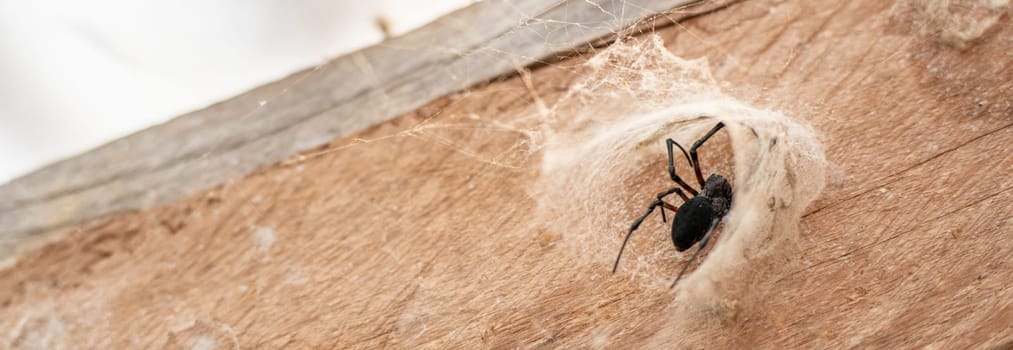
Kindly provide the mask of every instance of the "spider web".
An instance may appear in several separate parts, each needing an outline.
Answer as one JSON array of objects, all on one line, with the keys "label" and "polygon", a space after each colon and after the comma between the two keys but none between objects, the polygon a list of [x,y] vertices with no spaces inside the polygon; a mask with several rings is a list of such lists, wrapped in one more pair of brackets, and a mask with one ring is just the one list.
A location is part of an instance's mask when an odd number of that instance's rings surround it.
[{"label": "spider web", "polygon": [[[573,245],[584,245],[593,260],[611,260],[629,223],[663,187],[635,193],[627,187],[643,183],[637,177],[645,167],[654,166],[653,177],[667,178],[664,168],[664,139],[670,137],[688,146],[719,121],[726,123],[734,159],[734,169],[718,166],[713,170],[734,179],[735,196],[733,208],[725,221],[725,232],[701,267],[692,277],[711,276],[717,280],[728,266],[746,263],[735,258],[744,254],[746,249],[777,249],[777,244],[759,244],[773,240],[793,240],[797,234],[796,224],[803,209],[823,190],[826,164],[822,147],[812,130],[783,114],[750,106],[724,94],[710,74],[707,62],[703,59],[686,60],[671,54],[657,36],[617,43],[591,59],[587,66],[594,72],[574,87],[553,110],[569,117],[562,127],[554,127],[545,144],[539,197],[549,217],[580,217],[564,224],[575,232],[595,232],[594,238],[581,244],[585,237],[571,241]],[[673,275],[660,273],[657,268],[673,253],[667,243],[663,250],[651,249],[647,256],[637,248],[632,249],[621,268],[632,272],[632,277],[655,287],[668,287]],[[643,204],[630,212],[615,209],[616,198],[636,195]],[[676,167],[685,179],[692,178],[689,163],[677,158]],[[665,227],[658,233],[637,232],[641,235],[653,235],[651,240],[668,240]],[[583,215],[562,215],[574,203],[579,203]],[[712,140],[700,152],[721,152],[719,145]],[[684,286],[696,286],[706,283],[698,278],[684,280]],[[572,199],[573,188],[588,189],[580,192],[582,198]],[[744,255],[764,255],[761,250]]]},{"label": "spider web", "polygon": [[[798,224],[804,210],[824,188],[827,164],[821,144],[813,130],[785,114],[748,105],[724,93],[712,75],[706,59],[687,60],[673,55],[658,36],[651,36],[620,41],[591,58],[585,65],[590,72],[552,107],[543,147],[542,170],[535,196],[540,202],[539,220],[566,228],[562,241],[590,264],[609,266],[629,225],[646,207],[655,194],[675,185],[666,179],[664,141],[668,137],[688,146],[719,121],[726,123],[727,141],[718,135],[701,148],[705,175],[712,171],[730,178],[735,189],[732,207],[709,246],[701,264],[679,283],[676,302],[670,305],[671,325],[655,339],[670,339],[706,320],[734,318],[738,297],[757,286],[748,272],[785,264],[784,256],[791,256],[799,235]],[[674,252],[668,236],[669,226],[658,221],[656,212],[634,235],[620,265],[621,273],[649,288],[666,288],[696,247],[681,253]],[[693,185],[689,162],[676,158],[676,170]],[[727,151],[733,153],[733,169],[711,159],[728,159]],[[665,179],[661,188],[654,179]],[[731,144],[722,150],[721,141]]]}]

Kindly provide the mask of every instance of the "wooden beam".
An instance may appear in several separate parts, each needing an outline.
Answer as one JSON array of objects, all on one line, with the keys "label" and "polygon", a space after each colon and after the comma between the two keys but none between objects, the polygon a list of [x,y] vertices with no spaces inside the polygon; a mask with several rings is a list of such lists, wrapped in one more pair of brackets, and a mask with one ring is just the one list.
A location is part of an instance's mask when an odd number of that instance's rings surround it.
[{"label": "wooden beam", "polygon": [[241,95],[112,142],[91,151],[50,165],[0,187],[0,259],[7,257],[20,246],[43,240],[71,225],[91,219],[166,203],[277,161],[289,155],[414,110],[433,99],[468,88],[560,54],[573,54],[593,41],[674,8],[684,9],[667,17],[676,19],[713,9],[723,3],[685,0],[599,1],[492,0],[479,2],[406,34],[255,89]]},{"label": "wooden beam", "polygon": [[[874,348],[1007,349],[1013,342],[1013,260],[1013,177],[1013,100],[1012,21],[1001,3],[972,0],[894,2],[857,1],[750,0],[652,32],[610,47],[610,60],[581,55],[436,100],[412,112],[169,204],[82,224],[75,232],[24,254],[11,266],[0,270],[0,330],[0,347],[21,348],[721,348],[803,349]],[[673,253],[666,223],[652,216],[631,241],[618,274],[610,271],[625,230],[662,189],[670,187],[664,138],[690,143],[711,124],[677,122],[666,107],[687,107],[671,97],[696,90],[673,88],[699,79],[737,103],[708,104],[704,111],[730,122],[699,154],[706,170],[735,177],[736,202],[713,244],[674,291],[667,287],[689,256]],[[773,149],[799,150],[799,131],[778,123],[751,137],[740,103],[787,114],[820,136],[824,152],[777,153]],[[822,179],[823,169],[829,176],[820,196],[805,208],[798,188]],[[831,163],[826,167],[797,167],[820,154]],[[736,161],[766,148],[762,162]],[[753,227],[778,228],[765,236],[748,235]],[[710,75],[680,74],[698,72],[705,57]],[[597,83],[594,94],[570,95]],[[763,112],[753,122],[781,120]],[[743,244],[740,237],[771,238]]]}]

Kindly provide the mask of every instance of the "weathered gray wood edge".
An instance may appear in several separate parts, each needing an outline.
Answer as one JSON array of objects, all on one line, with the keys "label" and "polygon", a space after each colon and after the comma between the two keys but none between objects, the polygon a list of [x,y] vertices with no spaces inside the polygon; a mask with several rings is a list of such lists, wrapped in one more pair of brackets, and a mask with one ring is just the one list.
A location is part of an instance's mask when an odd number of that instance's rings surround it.
[{"label": "weathered gray wood edge", "polygon": [[0,259],[9,258],[20,249],[31,247],[74,224],[100,217],[166,203],[275,162],[294,153],[407,113],[437,98],[493,79],[556,54],[573,50],[657,14],[699,3],[703,4],[672,16],[676,19],[713,8],[714,2],[691,0],[575,0],[551,2],[542,0],[496,0],[476,3],[437,20],[417,30],[260,87],[233,98],[136,133],[77,156],[56,163],[0,186]]}]

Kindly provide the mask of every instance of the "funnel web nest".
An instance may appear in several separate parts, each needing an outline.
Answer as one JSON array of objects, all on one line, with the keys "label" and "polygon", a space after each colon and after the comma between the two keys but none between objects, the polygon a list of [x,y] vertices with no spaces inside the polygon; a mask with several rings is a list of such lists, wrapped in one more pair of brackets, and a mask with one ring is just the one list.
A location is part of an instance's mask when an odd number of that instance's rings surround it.
[{"label": "funnel web nest", "polygon": [[[687,60],[671,54],[656,35],[644,39],[620,41],[597,54],[584,65],[590,71],[550,108],[543,127],[544,145],[537,193],[540,221],[560,228],[563,244],[577,251],[576,255],[602,267],[602,275],[593,277],[603,279],[631,222],[653,200],[656,193],[675,185],[667,178],[664,140],[669,137],[687,145],[722,120],[727,125],[725,141],[711,141],[701,149],[701,155],[724,152],[718,143],[730,143],[732,172],[721,174],[733,179],[734,203],[699,267],[681,280],[679,289],[690,293],[684,297],[716,295],[715,284],[733,283],[766,257],[788,248],[798,237],[798,222],[805,208],[824,188],[826,163],[822,146],[813,129],[784,113],[757,108],[726,95],[711,74],[706,59]],[[668,227],[653,216],[632,237],[619,272],[651,288],[668,288],[674,273],[693,251],[678,253],[672,247]],[[676,170],[691,180],[689,163],[676,159]],[[705,177],[723,166],[701,160]],[[722,285],[727,294],[737,289]],[[678,206],[682,201],[674,198],[672,204]]]}]

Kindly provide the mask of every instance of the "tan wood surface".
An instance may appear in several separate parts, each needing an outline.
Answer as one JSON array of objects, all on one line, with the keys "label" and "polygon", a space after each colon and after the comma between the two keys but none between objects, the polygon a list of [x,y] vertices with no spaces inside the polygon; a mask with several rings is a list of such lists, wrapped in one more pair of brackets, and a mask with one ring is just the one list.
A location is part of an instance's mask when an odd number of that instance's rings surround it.
[{"label": "tan wood surface", "polygon": [[[167,205],[79,225],[71,234],[25,256],[0,273],[2,345],[11,348],[189,348],[211,344],[221,348],[529,347],[682,348],[1008,348],[1013,345],[1013,236],[1013,145],[1013,34],[1008,7],[987,8],[1000,2],[956,1],[843,1],[825,2],[749,0],[657,30],[670,52],[686,58],[705,57],[722,89],[741,101],[796,117],[821,136],[829,164],[827,187],[802,215],[798,241],[726,280],[720,303],[691,305],[682,296],[698,278],[672,292],[665,282],[677,272],[685,258],[675,259],[664,225],[652,217],[635,239],[623,270],[613,276],[609,270],[624,229],[667,181],[661,137],[641,149],[655,157],[608,189],[574,188],[574,210],[558,217],[547,217],[537,187],[544,178],[545,147],[518,152],[545,134],[529,131],[528,125],[569,126],[577,115],[558,110],[553,123],[538,124],[544,106],[554,106],[576,82],[588,80],[587,55],[540,66],[531,72],[437,100],[417,110]],[[701,161],[720,172],[731,172],[729,138],[721,132]],[[579,230],[585,220],[603,224],[600,230]],[[610,198],[589,204],[587,198]]]}]

